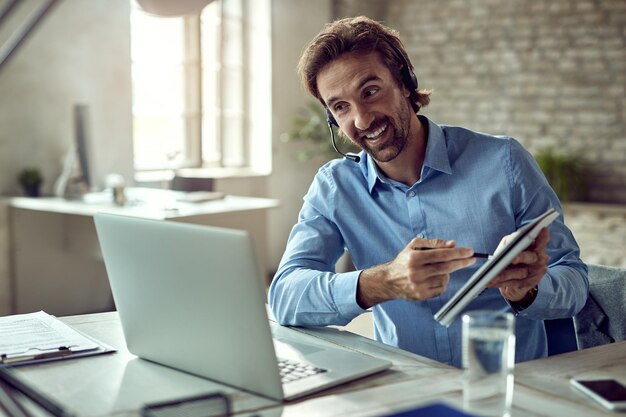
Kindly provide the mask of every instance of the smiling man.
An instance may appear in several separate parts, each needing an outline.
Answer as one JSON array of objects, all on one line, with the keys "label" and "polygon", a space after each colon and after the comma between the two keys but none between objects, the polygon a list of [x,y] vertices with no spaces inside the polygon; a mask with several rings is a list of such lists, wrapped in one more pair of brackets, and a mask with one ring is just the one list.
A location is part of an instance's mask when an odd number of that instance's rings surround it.
[{"label": "smiling man", "polygon": [[[418,113],[430,100],[430,91],[420,90],[413,68],[396,32],[364,16],[330,23],[306,48],[298,67],[305,88],[326,108],[330,124],[338,126],[347,138],[362,149],[358,158],[334,160],[321,167],[304,199],[298,222],[292,230],[283,258],[269,290],[269,303],[278,321],[284,325],[309,326],[344,325],[371,307],[373,314],[376,339],[454,366],[461,366],[461,327],[459,319],[449,327],[440,326],[432,317],[480,266],[473,251],[492,253],[507,236],[551,207],[561,212],[560,202],[531,156],[514,138],[492,136],[457,127],[438,125]],[[579,257],[579,248],[561,216],[490,283],[490,288],[474,300],[467,309],[510,309],[518,315],[516,357],[517,362],[542,357],[548,353],[543,319],[571,317],[583,307],[588,293],[587,269]],[[336,274],[335,263],[347,248],[357,271]]]}]

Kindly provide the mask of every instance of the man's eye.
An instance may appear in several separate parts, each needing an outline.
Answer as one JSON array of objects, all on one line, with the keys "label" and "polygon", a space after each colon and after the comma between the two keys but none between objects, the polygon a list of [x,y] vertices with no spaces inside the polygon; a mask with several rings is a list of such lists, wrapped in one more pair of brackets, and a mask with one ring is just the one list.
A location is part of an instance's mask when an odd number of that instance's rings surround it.
[{"label": "man's eye", "polygon": [[333,108],[334,112],[340,112],[346,109],[347,105],[344,103],[337,103]]},{"label": "man's eye", "polygon": [[364,95],[365,97],[369,97],[374,95],[379,91],[378,88],[370,88],[364,91]]}]

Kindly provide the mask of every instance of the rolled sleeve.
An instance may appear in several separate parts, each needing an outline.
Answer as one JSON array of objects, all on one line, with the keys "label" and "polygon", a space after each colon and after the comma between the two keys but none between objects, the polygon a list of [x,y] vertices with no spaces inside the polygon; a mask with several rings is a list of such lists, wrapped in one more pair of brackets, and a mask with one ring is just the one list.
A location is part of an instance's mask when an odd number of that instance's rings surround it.
[{"label": "rolled sleeve", "polygon": [[344,273],[325,273],[310,269],[285,270],[273,280],[268,297],[271,309],[278,322],[283,325],[306,326],[344,325],[365,311],[356,303],[356,289],[360,271],[356,271]]},{"label": "rolled sleeve", "polygon": [[317,176],[307,195],[299,216],[299,220],[292,230],[282,259],[277,272],[270,286],[268,297],[269,305],[278,322],[283,325],[306,326],[345,325],[358,315],[364,312],[356,302],[356,293],[360,271],[336,273],[335,264],[345,250],[345,243],[337,226],[332,220],[332,209],[328,208],[326,199],[332,194],[333,184],[327,181],[323,173]]},{"label": "rolled sleeve", "polygon": [[551,267],[539,283],[537,297],[530,306],[519,313],[522,317],[539,320],[565,318],[575,316],[584,306],[588,296],[588,289],[587,268],[584,263],[578,263],[574,266],[558,265]]}]

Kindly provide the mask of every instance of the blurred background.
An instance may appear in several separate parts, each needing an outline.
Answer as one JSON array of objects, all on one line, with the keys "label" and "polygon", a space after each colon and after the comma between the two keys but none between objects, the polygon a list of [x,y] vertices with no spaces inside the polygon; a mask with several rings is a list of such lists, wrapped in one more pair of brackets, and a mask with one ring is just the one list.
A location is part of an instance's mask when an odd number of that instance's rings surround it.
[{"label": "blurred background", "polygon": [[[134,0],[0,0],[0,194],[6,197],[0,215],[0,310],[8,312],[15,283],[15,251],[29,248],[16,248],[10,200],[14,197],[35,194],[43,198],[59,195],[60,179],[77,152],[89,192],[108,189],[111,178],[122,178],[127,186],[215,191],[227,194],[278,199],[280,206],[265,213],[267,233],[263,243],[267,277],[275,270],[309,184],[321,164],[333,157],[320,107],[303,93],[295,69],[301,51],[328,21],[347,16],[368,15],[399,31],[423,88],[434,89],[430,105],[422,112],[437,123],[459,125],[484,132],[514,136],[535,156],[564,203],[566,223],[573,229],[586,262],[626,267],[626,3],[622,0],[449,0],[445,1],[407,0],[215,0],[198,14],[175,17],[156,17],[141,10]],[[37,252],[29,254],[36,263]]]}]

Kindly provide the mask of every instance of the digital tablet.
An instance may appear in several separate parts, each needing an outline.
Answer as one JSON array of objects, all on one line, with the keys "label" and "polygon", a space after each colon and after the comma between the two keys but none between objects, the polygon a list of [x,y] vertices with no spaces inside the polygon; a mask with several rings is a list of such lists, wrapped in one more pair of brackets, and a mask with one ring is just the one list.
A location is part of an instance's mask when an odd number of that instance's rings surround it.
[{"label": "digital tablet", "polygon": [[560,214],[552,208],[519,229],[511,236],[511,240],[501,248],[480,268],[470,278],[457,292],[434,316],[435,320],[445,326],[449,326],[465,307],[477,296],[484,290],[491,280],[495,278],[499,273],[507,267],[516,256],[530,245],[536,238],[541,230],[551,224]]}]

